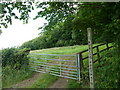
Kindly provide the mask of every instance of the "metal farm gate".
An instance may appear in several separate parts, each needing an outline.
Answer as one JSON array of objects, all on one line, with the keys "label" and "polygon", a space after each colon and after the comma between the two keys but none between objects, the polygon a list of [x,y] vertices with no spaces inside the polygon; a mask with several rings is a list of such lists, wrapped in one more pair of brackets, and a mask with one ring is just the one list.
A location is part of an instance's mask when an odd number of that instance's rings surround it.
[{"label": "metal farm gate", "polygon": [[78,80],[80,80],[80,65],[79,54],[77,55],[66,55],[50,54],[43,54],[33,53],[29,55],[30,59],[29,63],[30,63],[31,70],[38,72],[45,73],[49,73],[49,74],[61,77],[73,79]]}]

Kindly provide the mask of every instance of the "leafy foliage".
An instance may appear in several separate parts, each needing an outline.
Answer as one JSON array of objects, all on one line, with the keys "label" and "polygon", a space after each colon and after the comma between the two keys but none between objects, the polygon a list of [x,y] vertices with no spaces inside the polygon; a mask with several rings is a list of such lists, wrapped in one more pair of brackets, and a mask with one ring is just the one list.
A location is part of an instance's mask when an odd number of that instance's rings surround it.
[{"label": "leafy foliage", "polygon": [[74,80],[68,80],[67,88],[82,88],[81,85],[81,83]]},{"label": "leafy foliage", "polygon": [[1,50],[2,62],[2,82],[3,80],[2,84],[4,88],[9,87],[10,87],[10,85],[14,84],[23,80],[31,76],[32,76],[33,73],[28,68],[29,61],[27,60],[30,59],[26,56],[29,54],[30,49],[27,48],[21,49],[13,47],[14,48],[8,48]]},{"label": "leafy foliage", "polygon": [[[120,2],[113,2],[109,3],[103,2],[99,3],[95,2],[88,2],[90,3],[84,2],[80,3],[80,2],[36,2],[23,2],[5,3],[6,2],[2,3],[1,4],[3,8],[3,13],[1,17],[1,21],[2,23],[0,25],[7,27],[8,23],[11,23],[12,21],[12,17],[14,17],[17,19],[24,20],[27,24],[27,22],[29,18],[29,12],[31,12],[34,8],[34,3],[36,7],[37,8],[41,8],[37,15],[34,19],[36,19],[40,17],[45,17],[48,22],[42,29],[43,29],[43,34],[44,35],[40,36],[41,43],[42,44],[38,44],[35,42],[40,42],[36,40],[34,41],[33,39],[32,43],[34,43],[40,48],[45,48],[57,46],[62,46],[78,44],[82,44],[86,43],[86,28],[91,27],[93,31],[94,35],[93,41],[96,42],[115,42],[117,47],[120,47],[119,39],[118,39],[120,35],[119,33],[120,27],[120,19],[119,21],[120,13]],[[37,48],[30,44],[27,44],[28,47],[33,47],[31,48],[37,49]],[[15,13],[14,10],[16,9],[19,11],[20,15],[20,16]]]},{"label": "leafy foliage", "polygon": [[20,67],[24,65],[24,66],[27,65],[28,65],[28,59],[27,55],[29,54],[30,49],[24,48],[25,49],[11,48],[6,48],[8,49],[3,49],[2,52],[2,66],[4,67],[8,65],[12,67],[12,68],[19,69],[20,69]]},{"label": "leafy foliage", "polygon": [[[100,3],[90,2],[92,3],[66,3],[62,2],[60,3],[56,2],[53,2],[49,3],[37,3],[37,7],[38,9],[40,5],[43,9],[42,11],[38,12],[38,14],[36,17],[36,18],[45,16],[49,23],[44,29],[44,30],[48,30],[48,31],[55,27],[58,23],[58,22],[62,22],[63,24],[61,25],[65,28],[59,28],[66,31],[69,30],[69,33],[74,32],[73,34],[73,38],[75,38],[75,37],[80,39],[82,37],[83,38],[82,42],[83,41],[87,38],[85,38],[86,33],[86,29],[89,27],[91,27],[93,29],[94,37],[94,42],[115,42],[119,47],[119,41],[118,37],[120,36],[119,31],[120,30],[119,26],[119,22],[120,12],[119,14],[120,9],[119,7],[120,2],[112,3],[114,2],[108,3],[104,2]],[[78,33],[80,33],[80,37],[78,37]],[[77,41],[74,42],[78,42],[78,39]],[[44,7],[41,6],[44,5]],[[62,40],[58,41],[61,42],[61,41]]]},{"label": "leafy foliage", "polygon": [[[57,25],[50,29],[45,31],[38,37],[34,39],[29,41],[22,44],[21,48],[31,48],[33,50],[47,48],[55,47],[68,46],[74,45],[85,44],[87,43],[86,35],[85,35],[81,33],[83,31],[79,30],[74,30],[74,32],[70,26],[71,26],[71,24],[68,26],[66,24],[71,21],[66,21],[65,23],[61,22],[63,23],[58,23]],[[65,29],[67,28],[65,27],[64,26],[70,27],[69,29]],[[63,25],[64,24],[66,25]]]},{"label": "leafy foliage", "polygon": [[12,24],[12,20],[13,18],[17,19],[22,20],[25,22],[23,23],[28,23],[29,15],[29,14],[33,9],[34,11],[33,2],[2,2],[1,4],[0,2],[0,7],[2,7],[2,12],[0,12],[1,16],[0,14],[0,22],[1,20],[0,25],[0,30],[2,27],[7,28],[8,26],[8,24]]},{"label": "leafy foliage", "polygon": [[100,67],[96,68],[95,69],[95,77],[96,75],[95,80],[95,86],[98,88],[119,88],[120,86],[120,75],[119,77],[120,71],[119,72],[120,67],[119,65],[120,61],[119,56],[115,53],[119,52],[119,51],[115,49],[111,51],[111,53],[103,58],[103,62],[102,60],[101,62],[98,66]]},{"label": "leafy foliage", "polygon": [[7,66],[2,68],[2,88],[11,88],[12,85],[24,80],[33,76],[33,72],[30,70],[23,67],[22,66],[19,70],[12,68],[8,65]]},{"label": "leafy foliage", "polygon": [[[119,27],[120,20],[119,19],[120,15],[119,10],[120,12],[119,5],[120,2],[112,3],[89,3],[81,3],[75,2],[77,3],[71,2],[72,3],[68,2],[46,2],[40,3],[42,2],[39,2],[35,4],[37,8],[42,8],[38,13],[38,15],[34,18],[36,19],[40,17],[46,17],[46,18],[49,22],[47,26],[46,24],[43,28],[43,34],[39,36],[40,37],[28,42],[30,44],[26,44],[27,45],[31,48],[33,49],[34,46],[39,48],[34,48],[35,49],[46,48],[50,47],[65,46],[73,45],[86,44],[87,42],[87,33],[86,29],[89,27],[91,27],[93,31],[94,36],[93,39],[94,43],[107,42],[114,42],[118,48],[119,47],[120,47],[119,39],[118,39],[120,35],[119,32],[120,28]],[[23,46],[26,47],[25,44]]]}]

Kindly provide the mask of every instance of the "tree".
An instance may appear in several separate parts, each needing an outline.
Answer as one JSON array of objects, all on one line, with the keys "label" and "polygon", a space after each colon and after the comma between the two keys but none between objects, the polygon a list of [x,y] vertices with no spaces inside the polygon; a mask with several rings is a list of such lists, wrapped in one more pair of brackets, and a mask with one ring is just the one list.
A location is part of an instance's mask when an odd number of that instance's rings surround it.
[{"label": "tree", "polygon": [[[86,29],[87,27],[91,27],[93,29],[94,35],[94,41],[96,41],[100,40],[106,42],[115,42],[118,47],[120,47],[119,39],[118,39],[120,35],[119,33],[120,31],[120,2],[108,3],[103,2],[99,3],[91,2],[92,3],[87,3],[69,2],[38,2],[36,3],[35,3],[37,8],[42,8],[38,13],[38,15],[33,19],[36,19],[40,17],[45,17],[49,22],[43,29],[43,31],[48,31],[53,28],[59,23],[63,23],[64,30],[69,30],[69,33],[72,33],[74,40],[77,36],[77,31],[78,33],[81,32],[80,37],[82,34],[84,38],[86,34]],[[20,2],[16,2],[14,3],[2,3],[3,8],[3,12],[1,20],[2,22],[0,25],[2,25],[5,27],[7,27],[7,23],[11,23],[12,21],[12,17],[19,18],[17,19],[24,20],[27,24],[27,22],[29,18],[29,13],[33,8],[33,4],[34,2],[31,3],[30,1],[27,6],[26,3]],[[16,8],[21,14],[20,17],[19,17],[12,11]],[[82,40],[83,41],[86,39]],[[80,38],[79,36],[78,38]]]},{"label": "tree", "polygon": [[[23,20],[24,23],[28,23],[29,15],[29,14],[33,9],[34,11],[33,3],[35,2],[4,2],[0,3],[0,8],[1,6],[2,10],[0,14],[0,30],[3,26],[3,28],[7,28],[9,24],[12,24],[12,20],[13,18],[21,20]],[[18,11],[16,14],[15,10]],[[20,15],[17,14],[20,13]]]}]

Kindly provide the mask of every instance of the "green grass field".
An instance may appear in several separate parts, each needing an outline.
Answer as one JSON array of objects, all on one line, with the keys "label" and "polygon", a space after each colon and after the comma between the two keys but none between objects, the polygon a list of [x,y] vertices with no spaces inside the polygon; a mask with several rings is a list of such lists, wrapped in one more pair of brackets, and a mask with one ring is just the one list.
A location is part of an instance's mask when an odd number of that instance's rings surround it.
[{"label": "green grass field", "polygon": [[[75,54],[87,49],[88,49],[88,45],[77,45],[73,46],[61,47],[51,48],[39,50],[34,50],[30,52],[31,56],[36,57],[40,58],[38,57],[40,57],[40,55],[31,55],[35,53],[44,54],[53,54],[68,55],[75,55]],[[51,59],[56,58],[58,57],[51,56],[53,57],[49,56],[41,56],[43,58],[53,58]],[[100,50],[104,49],[105,47],[106,49],[106,45],[102,45],[104,46],[100,46],[99,49]],[[83,58],[87,56],[88,56],[88,52],[84,52],[86,53],[83,53]],[[84,64],[87,65],[88,63],[88,61],[87,63],[88,59],[83,60],[85,61]],[[93,49],[93,54],[96,53],[97,49],[96,51],[96,48]],[[94,58],[95,60],[97,57],[97,55],[95,55]],[[42,62],[46,62],[46,60],[41,60]],[[93,44],[93,46],[99,45],[97,44]],[[35,60],[34,58],[31,58],[31,60]],[[39,58],[38,60],[36,59],[36,61],[39,61]],[[109,44],[110,47],[112,44]]]}]

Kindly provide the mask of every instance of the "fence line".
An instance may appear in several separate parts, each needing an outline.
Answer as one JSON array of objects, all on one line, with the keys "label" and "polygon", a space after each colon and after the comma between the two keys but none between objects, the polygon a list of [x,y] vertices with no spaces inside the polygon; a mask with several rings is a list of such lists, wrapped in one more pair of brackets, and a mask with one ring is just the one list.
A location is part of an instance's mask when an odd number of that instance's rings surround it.
[{"label": "fence line", "polygon": [[[110,49],[111,48],[113,48],[113,46],[109,46],[109,43],[103,43],[101,44],[100,44],[96,46],[93,47],[93,50],[96,49],[96,53],[93,53],[93,56],[97,55],[97,59],[94,60],[93,63],[98,62],[96,61],[100,62],[100,58],[101,60],[103,56],[100,55],[100,53]],[[87,56],[83,58],[84,55],[83,54],[89,51],[87,50],[89,49],[87,49],[82,51],[78,53],[77,53],[80,57],[80,72],[82,80],[84,77],[83,73],[84,71],[84,66],[83,61],[89,57]],[[105,48],[101,50],[99,48],[100,46],[104,46],[102,45],[106,45],[106,48]],[[88,66],[87,65],[87,67],[88,67]]]},{"label": "fence line", "polygon": [[[31,59],[35,58],[33,59],[35,60],[30,60],[30,62],[29,62],[32,67],[31,69],[34,71],[44,73],[48,73],[52,75],[68,78],[74,79],[76,80],[80,80],[84,78],[84,65],[83,61],[89,57],[84,55],[87,51],[88,53],[88,49],[87,49],[85,50],[84,50],[78,53],[75,54],[77,55],[67,55],[51,54],[43,54],[33,53],[29,55],[31,55]],[[106,50],[108,50],[114,46],[109,46],[109,43],[104,43],[93,47],[93,49],[96,49],[96,51],[97,52],[93,53],[93,56],[97,55],[97,57],[94,61],[94,63],[98,61],[100,62],[100,59],[103,57],[99,54],[102,52]],[[106,45],[106,48],[100,50],[99,46],[100,47],[104,45]],[[72,59],[71,56],[72,57],[74,57],[73,61]],[[63,58],[66,57],[66,59]],[[51,55],[51,59],[50,57]],[[55,57],[52,57],[53,56]],[[68,64],[70,65],[67,65]]]}]

